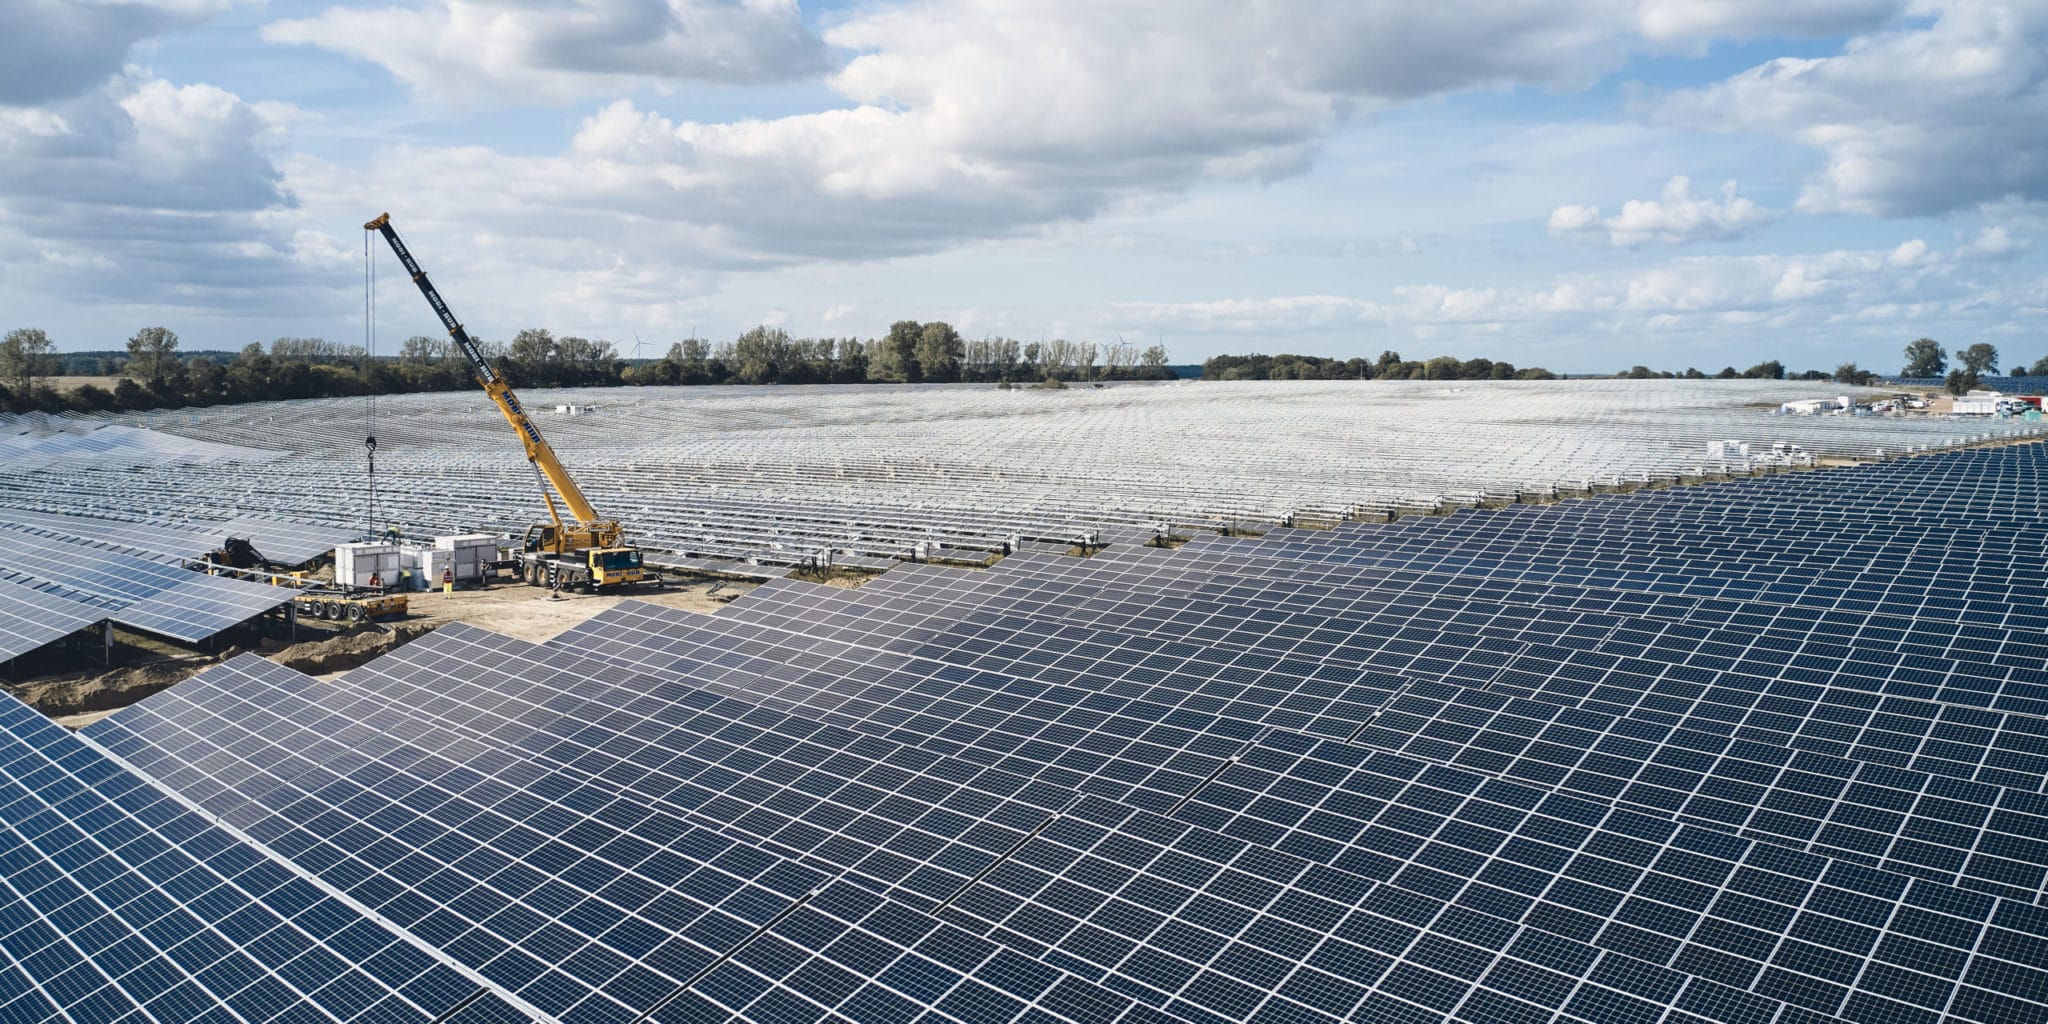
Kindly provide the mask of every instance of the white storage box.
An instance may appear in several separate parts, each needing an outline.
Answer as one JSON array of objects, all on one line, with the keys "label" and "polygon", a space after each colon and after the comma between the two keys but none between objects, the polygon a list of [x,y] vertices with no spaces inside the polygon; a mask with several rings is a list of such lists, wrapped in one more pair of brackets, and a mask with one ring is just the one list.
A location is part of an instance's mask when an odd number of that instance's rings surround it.
[{"label": "white storage box", "polygon": [[336,583],[356,587],[369,587],[371,578],[377,576],[381,585],[394,587],[397,583],[401,562],[399,545],[383,543],[354,543],[337,545],[334,554]]}]

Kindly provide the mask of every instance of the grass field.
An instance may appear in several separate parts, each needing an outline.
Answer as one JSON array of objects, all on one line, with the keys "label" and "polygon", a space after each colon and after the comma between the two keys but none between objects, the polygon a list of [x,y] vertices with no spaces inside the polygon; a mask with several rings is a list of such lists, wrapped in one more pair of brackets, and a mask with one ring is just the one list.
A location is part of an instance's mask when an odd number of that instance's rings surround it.
[{"label": "grass field", "polygon": [[98,386],[111,391],[122,378],[117,376],[57,376],[48,379],[50,385],[55,391],[68,392],[89,384]]}]

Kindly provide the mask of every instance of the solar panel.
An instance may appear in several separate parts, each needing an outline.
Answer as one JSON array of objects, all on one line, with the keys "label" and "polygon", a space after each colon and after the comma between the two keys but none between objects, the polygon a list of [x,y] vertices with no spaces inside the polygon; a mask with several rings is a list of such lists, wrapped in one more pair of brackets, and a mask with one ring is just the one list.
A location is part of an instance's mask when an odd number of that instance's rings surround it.
[{"label": "solar panel", "polygon": [[11,697],[0,696],[0,1017],[12,1021],[57,1020],[434,1021],[467,1004],[475,1013],[510,1010],[499,997],[429,951],[375,922],[288,866],[266,856],[144,782]]},{"label": "solar panel", "polygon": [[[1297,651],[1404,675],[1505,689],[1546,700],[1675,723],[1700,719],[1733,724],[1744,739],[2035,790],[2048,770],[2035,722],[2040,704],[2026,672],[1933,659],[1854,653],[1824,642],[1759,631],[1713,631],[1558,610],[1521,611],[1495,603],[1380,594],[1368,588],[1324,588],[1317,604],[1335,616],[1274,615],[1220,606],[1203,584],[1178,581],[1146,598],[1095,599],[1075,589],[1066,569],[1007,586],[1000,577],[1036,571],[1026,564],[977,576],[964,594],[959,580],[930,584],[928,575],[874,584],[858,597],[825,594],[786,608],[782,590],[766,587],[728,609],[740,617],[802,628],[806,620],[858,619],[866,643],[961,646],[972,632],[980,643],[1021,632],[978,610],[991,605],[1052,622],[1083,621],[1207,644],[1245,647],[1296,623]],[[1961,730],[1985,737],[1971,746],[1939,741]]]},{"label": "solar panel", "polygon": [[57,595],[40,591],[16,581],[0,578],[0,663],[19,657],[104,621],[107,617],[104,610]]},{"label": "solar panel", "polygon": [[1588,943],[1665,969],[1642,994],[1686,1008],[1686,992],[1732,991],[1857,1020],[1930,1018],[1945,1008],[1973,1020],[1986,1011],[2033,1014],[2048,995],[2048,975],[2035,951],[2048,951],[2048,911],[1833,859],[1436,764],[1327,740],[1275,735],[1202,790],[1184,813],[1191,821],[1508,921],[1533,922],[1546,933]]},{"label": "solar panel", "polygon": [[301,565],[331,553],[337,545],[356,541],[362,537],[364,531],[305,523],[269,517],[241,516],[221,522],[191,523],[191,528],[205,531],[216,547],[230,537],[249,539],[268,560],[286,565]]},{"label": "solar panel", "polygon": [[[157,778],[300,860],[389,919],[448,937],[482,927],[450,952],[551,1013],[588,1006],[622,1006],[637,1013],[713,961],[719,953],[834,876],[845,876],[912,906],[934,907],[1070,796],[995,772],[788,720],[778,723],[751,705],[647,689],[617,692],[562,665],[518,659],[521,644],[453,627],[407,647],[421,667],[366,680],[363,688],[316,686],[260,658],[241,658],[91,727],[91,735]],[[460,728],[425,711],[440,697],[521,693],[497,716]],[[567,934],[518,926],[517,906],[557,899]],[[544,865],[598,898],[535,890],[518,864]],[[408,894],[423,887],[470,896],[446,909]],[[565,941],[587,955],[539,972],[518,965],[559,960]],[[591,710],[614,708],[618,731],[597,726]],[[636,961],[653,973],[621,981],[617,965]],[[208,709],[233,704],[232,725]]]},{"label": "solar panel", "polygon": [[119,624],[188,642],[199,642],[292,600],[293,590],[207,575],[100,546],[29,533],[10,527],[0,527],[0,536],[7,538],[5,552],[0,554],[0,572],[39,588],[60,587],[65,591],[100,600],[110,611],[105,617]]},{"label": "solar panel", "polygon": [[[763,1021],[851,1006],[926,1006],[953,997],[1007,1021],[1005,998],[965,981],[1004,948],[1047,970],[1069,1021],[1129,1009],[1149,993],[1172,1019],[1280,1007],[1304,1020],[1401,1009],[1561,1010],[1577,992],[1591,1020],[1617,1020],[1591,1008],[1742,1005],[1754,1014],[1777,1014],[1783,1004],[1854,1016],[1913,1013],[1908,996],[2014,1010],[2041,972],[1962,943],[1961,981],[1925,973],[1926,932],[1990,932],[2001,951],[2043,927],[1989,899],[1632,813],[1307,735],[1273,732],[1193,794],[1178,824],[1094,797],[1064,804],[959,884],[921,891],[853,864],[860,894],[805,873],[770,912],[724,933],[740,945],[662,991],[652,1020],[689,1020],[712,1005]],[[612,694],[556,657],[494,667],[536,686],[487,719],[467,718],[467,740],[448,735],[479,696],[509,692],[505,684],[450,690],[519,643],[453,636],[415,658],[443,668],[394,693],[389,676],[359,684],[392,700],[365,723],[396,746],[373,759],[403,778],[447,778],[463,764],[497,764],[499,777],[565,785],[541,792],[567,804],[601,774],[615,738],[634,734],[635,689]],[[792,951],[828,948],[877,916],[858,962],[843,948],[856,983],[829,1002],[783,987],[812,961]],[[323,849],[375,819],[401,837],[408,819],[351,785],[296,827],[333,818]],[[236,749],[235,729],[265,729],[251,709],[205,697],[207,732]],[[349,777],[291,764],[292,801],[260,794],[258,804],[288,807]],[[326,733],[318,716],[287,710],[280,720],[310,723],[271,740],[277,752],[314,752]],[[690,802],[742,832],[775,798],[754,790],[751,806]],[[157,737],[156,749],[180,745],[177,761],[218,767],[217,748]],[[640,813],[661,807],[621,775],[621,790],[592,795],[602,810],[626,794]],[[482,740],[504,738],[499,756],[542,756],[547,771],[514,773]],[[1753,951],[1759,921],[1788,921],[1789,938]],[[656,719],[720,707],[679,693]],[[1879,963],[1866,978],[1847,972],[1845,943]],[[558,710],[576,741],[558,735],[525,709]],[[589,851],[609,848],[565,818],[557,825]],[[451,863],[463,849],[453,831],[428,840]],[[501,733],[499,720],[531,726],[547,746]],[[402,921],[431,918],[431,901],[384,912]],[[476,754],[454,766],[417,757],[472,748]],[[737,708],[709,738],[761,717]],[[1876,905],[1903,898],[1908,909],[1868,923]],[[560,702],[575,691],[618,722]],[[764,750],[754,747],[751,778],[773,778]],[[361,739],[334,732],[335,756],[363,748]],[[1320,939],[1302,920],[1348,923]],[[439,695],[456,717],[421,713]],[[614,863],[587,879],[596,890],[619,869]],[[1327,945],[1326,972],[1304,957]],[[1701,919],[1727,934],[1694,935]],[[334,818],[343,794],[357,813]],[[658,748],[674,773],[674,748]]]}]

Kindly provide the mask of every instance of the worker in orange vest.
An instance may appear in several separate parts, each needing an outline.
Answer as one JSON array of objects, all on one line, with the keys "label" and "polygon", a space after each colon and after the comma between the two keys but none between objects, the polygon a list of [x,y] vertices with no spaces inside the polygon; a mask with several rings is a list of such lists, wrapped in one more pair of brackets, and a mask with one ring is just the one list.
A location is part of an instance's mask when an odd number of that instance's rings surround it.
[{"label": "worker in orange vest", "polygon": [[451,566],[445,569],[442,578],[442,582],[444,593],[452,593],[454,580]]},{"label": "worker in orange vest", "polygon": [[368,586],[372,589],[382,589],[381,577],[379,573],[373,572],[368,582]]}]

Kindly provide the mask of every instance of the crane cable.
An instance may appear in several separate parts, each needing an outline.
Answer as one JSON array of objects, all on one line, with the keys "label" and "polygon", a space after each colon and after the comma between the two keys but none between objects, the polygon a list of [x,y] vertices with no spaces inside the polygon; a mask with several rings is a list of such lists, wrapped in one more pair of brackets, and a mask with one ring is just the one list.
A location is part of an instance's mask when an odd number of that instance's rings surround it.
[{"label": "crane cable", "polygon": [[365,342],[360,372],[366,388],[364,413],[365,419],[365,446],[368,476],[368,504],[366,526],[366,540],[374,541],[381,540],[377,528],[375,461],[377,442],[375,434],[376,416],[376,393],[370,379],[370,361],[374,354],[375,332],[375,256],[370,230],[364,232],[364,261],[365,279],[364,316]]}]

